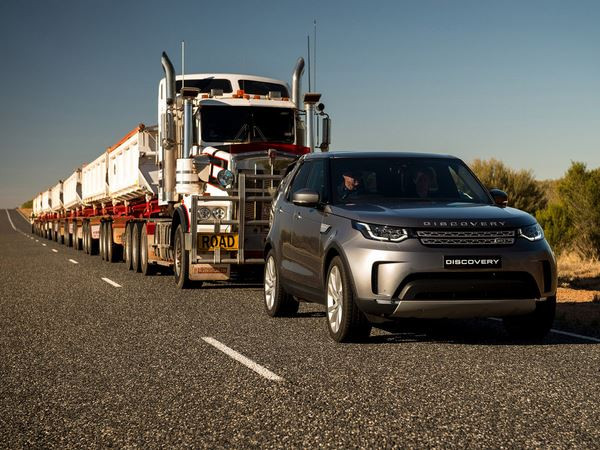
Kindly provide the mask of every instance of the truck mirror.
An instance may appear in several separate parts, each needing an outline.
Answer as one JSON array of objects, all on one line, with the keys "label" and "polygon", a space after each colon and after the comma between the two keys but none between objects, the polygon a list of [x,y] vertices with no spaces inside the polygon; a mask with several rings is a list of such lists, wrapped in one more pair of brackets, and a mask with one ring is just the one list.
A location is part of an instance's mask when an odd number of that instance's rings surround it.
[{"label": "truck mirror", "polygon": [[331,119],[328,117],[324,117],[322,120],[322,142],[320,148],[322,152],[328,152],[331,141]]},{"label": "truck mirror", "polygon": [[198,155],[193,158],[193,164],[194,168],[197,173],[200,180],[205,183],[209,181],[210,171],[210,164],[211,166],[210,158],[206,155]]}]

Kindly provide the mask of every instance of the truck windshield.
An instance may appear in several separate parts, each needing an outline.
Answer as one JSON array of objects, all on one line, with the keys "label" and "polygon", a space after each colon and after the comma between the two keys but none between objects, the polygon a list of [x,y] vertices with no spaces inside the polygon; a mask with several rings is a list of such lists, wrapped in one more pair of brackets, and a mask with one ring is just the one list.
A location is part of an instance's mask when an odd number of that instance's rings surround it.
[{"label": "truck windshield", "polygon": [[374,200],[406,201],[451,202],[460,202],[490,204],[491,200],[484,188],[462,161],[452,158],[386,157],[374,158],[332,158],[331,163],[331,178],[334,203],[347,203],[368,202]]},{"label": "truck windshield", "polygon": [[260,107],[232,106],[210,106],[202,106],[201,113],[201,132],[202,140],[206,142],[259,142],[290,143],[294,142],[294,114],[292,109],[286,108]]}]

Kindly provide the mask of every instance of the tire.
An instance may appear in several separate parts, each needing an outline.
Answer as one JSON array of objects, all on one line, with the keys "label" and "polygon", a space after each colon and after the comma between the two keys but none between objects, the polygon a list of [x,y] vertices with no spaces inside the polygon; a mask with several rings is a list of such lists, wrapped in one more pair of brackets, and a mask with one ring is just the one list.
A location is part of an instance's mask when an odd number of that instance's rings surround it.
[{"label": "tire", "polygon": [[132,270],[135,272],[141,272],[140,259],[140,223],[133,223],[132,226]]},{"label": "tire", "polygon": [[92,255],[97,255],[99,252],[99,241],[101,240],[94,240],[92,236],[92,227],[90,223],[88,223],[88,238],[89,254]]},{"label": "tire", "polygon": [[537,341],[541,340],[547,335],[551,328],[554,320],[556,308],[556,297],[553,296],[542,302],[536,302],[536,309],[532,312],[526,315],[520,316],[505,317],[503,320],[504,326],[509,335],[513,338],[521,340],[528,340]]},{"label": "tire", "polygon": [[91,253],[91,232],[89,222],[85,222],[87,223],[84,223],[84,250],[86,254],[90,255]]},{"label": "tire", "polygon": [[132,255],[132,227],[134,224],[130,222],[126,224],[124,240],[123,241],[123,249],[124,255],[125,265],[128,270],[133,270]]},{"label": "tire", "polygon": [[267,314],[272,317],[277,317],[292,316],[296,314],[299,308],[299,302],[294,299],[292,295],[288,294],[281,285],[280,280],[277,262],[273,250],[270,250],[267,256],[264,271],[264,303]]},{"label": "tire", "polygon": [[365,340],[369,336],[371,329],[371,325],[363,314],[358,308],[355,302],[352,288],[348,274],[341,258],[337,255],[331,262],[327,272],[326,287],[327,308],[326,315],[327,328],[332,339],[337,342],[353,342]]},{"label": "tire", "polygon": [[173,250],[174,248],[174,274],[177,287],[181,289],[189,289],[193,284],[189,278],[189,252],[184,249],[184,232],[181,224],[176,228]]},{"label": "tire", "polygon": [[110,221],[105,223],[105,257],[108,262],[113,263],[118,260],[118,253],[117,244],[115,244],[114,239],[112,224]]},{"label": "tire", "polygon": [[145,276],[149,276],[155,274],[155,268],[154,264],[148,262],[148,246],[147,225],[143,224],[141,228],[140,243],[140,267],[141,273]]},{"label": "tire", "polygon": [[107,223],[105,222],[101,222],[100,226],[99,247],[99,252],[101,259],[101,260],[105,261],[107,260],[106,255],[106,236],[107,238],[106,227]]}]

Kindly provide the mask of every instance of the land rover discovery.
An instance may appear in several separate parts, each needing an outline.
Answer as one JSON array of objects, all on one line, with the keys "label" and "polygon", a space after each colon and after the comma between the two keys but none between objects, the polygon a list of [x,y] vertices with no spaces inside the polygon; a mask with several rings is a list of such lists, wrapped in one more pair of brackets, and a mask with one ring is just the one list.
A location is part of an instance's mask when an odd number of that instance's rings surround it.
[{"label": "land rover discovery", "polygon": [[301,158],[280,184],[271,211],[272,223],[265,247],[264,297],[266,312],[271,316],[292,315],[298,311],[298,298],[326,305],[326,322],[331,337],[338,342],[364,339],[370,334],[372,323],[401,318],[453,318],[502,317],[507,331],[517,338],[541,338],[551,329],[556,305],[557,272],[555,259],[541,228],[531,215],[507,206],[507,195],[501,191],[484,187],[464,162],[455,157],[429,154],[385,152],[336,152],[308,154]]}]

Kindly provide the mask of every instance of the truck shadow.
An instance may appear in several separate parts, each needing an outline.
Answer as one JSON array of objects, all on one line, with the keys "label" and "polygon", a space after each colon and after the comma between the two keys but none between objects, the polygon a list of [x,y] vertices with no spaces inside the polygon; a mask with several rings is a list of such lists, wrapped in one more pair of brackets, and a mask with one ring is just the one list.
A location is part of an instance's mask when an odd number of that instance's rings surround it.
[{"label": "truck shadow", "polygon": [[432,342],[439,343],[475,345],[531,346],[574,345],[599,345],[595,342],[550,332],[543,340],[522,340],[511,338],[504,330],[501,322],[497,319],[449,320],[427,320],[403,319],[396,322],[376,325],[376,329],[382,330],[390,334],[372,335],[364,344],[385,343]]}]

